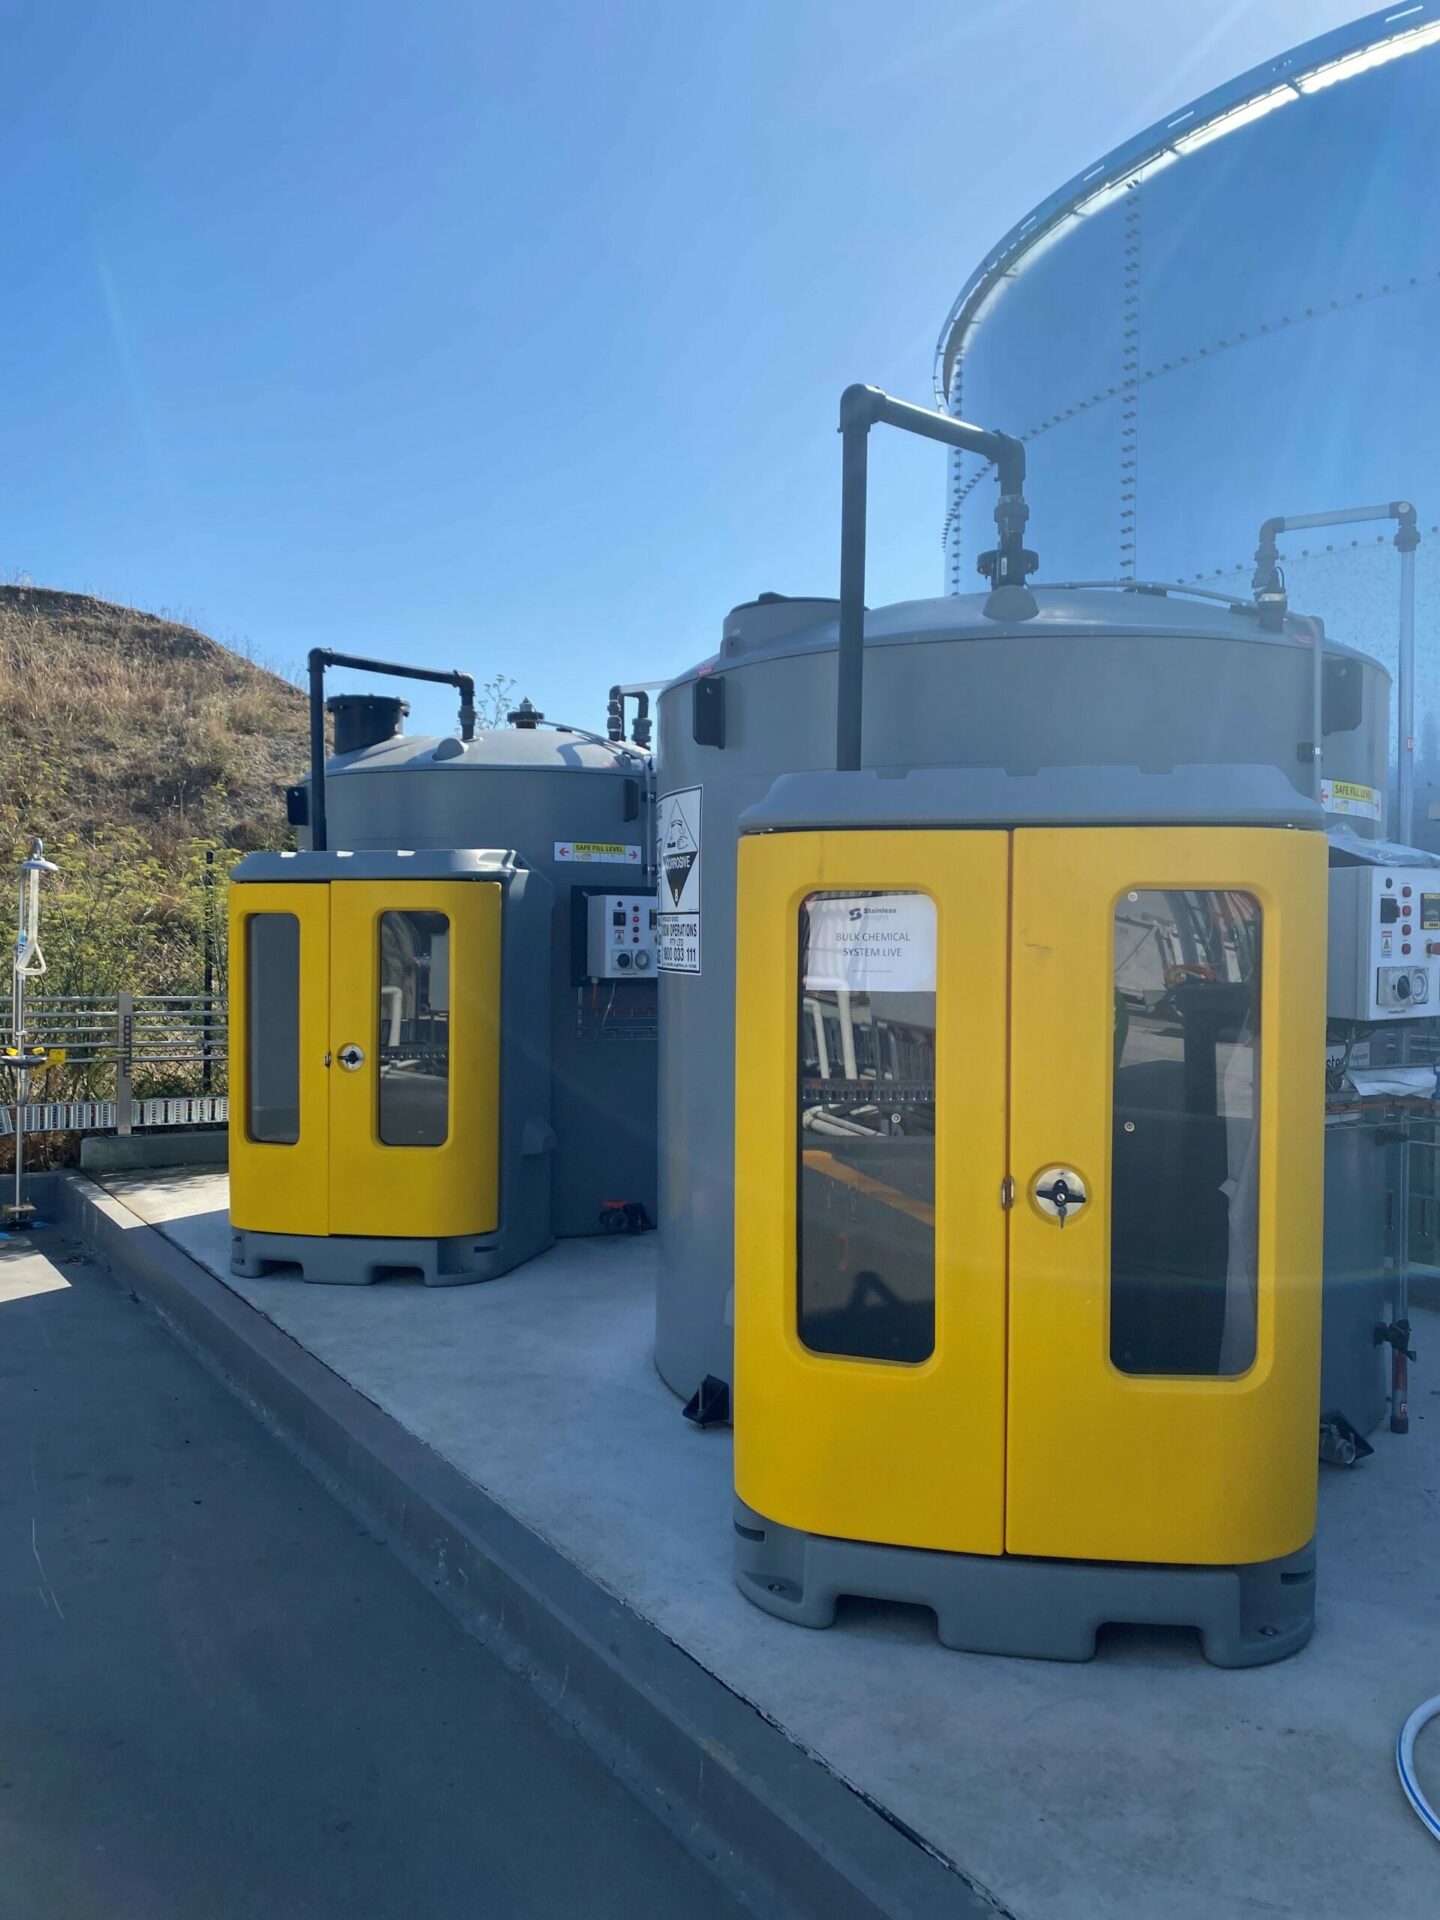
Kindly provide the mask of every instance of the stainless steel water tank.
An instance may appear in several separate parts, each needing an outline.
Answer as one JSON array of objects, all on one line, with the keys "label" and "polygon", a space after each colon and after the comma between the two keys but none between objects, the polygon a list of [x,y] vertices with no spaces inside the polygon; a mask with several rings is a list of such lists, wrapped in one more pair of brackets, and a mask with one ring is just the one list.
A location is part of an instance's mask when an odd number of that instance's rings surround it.
[{"label": "stainless steel water tank", "polygon": [[[1253,608],[1156,593],[1036,587],[1037,617],[1014,625],[987,620],[980,596],[916,601],[872,610],[866,617],[864,762],[875,767],[936,765],[997,768],[1018,776],[1051,767],[1130,766],[1158,772],[1193,763],[1276,766],[1303,796],[1312,789],[1313,626],[1300,618],[1268,633]],[[734,1115],[734,999],[736,942],[735,865],[740,816],[782,773],[831,767],[835,760],[836,602],[765,597],[726,616],[719,654],[672,683],[659,698],[659,814],[663,834],[668,795],[699,795],[699,971],[660,974],[660,1274],[657,1298],[656,1362],[667,1384],[687,1398],[707,1374],[730,1380]],[[1337,689],[1330,718],[1346,724],[1323,739],[1326,778],[1379,793],[1385,785],[1390,676],[1368,657],[1327,639],[1323,657]],[[1362,836],[1378,837],[1383,824],[1361,810],[1347,821]]]},{"label": "stainless steel water tank", "polygon": [[[940,331],[935,394],[959,418],[1001,425],[1027,443],[1032,522],[1049,577],[1179,580],[1245,593],[1262,520],[1408,499],[1418,508],[1415,825],[1393,837],[1440,845],[1440,652],[1425,644],[1440,611],[1440,572],[1432,558],[1440,490],[1440,379],[1432,346],[1440,320],[1440,282],[1429,210],[1440,193],[1440,9],[1435,0],[1406,0],[1295,47],[1193,101],[1166,100],[1164,118],[1086,166],[1033,207],[974,264]],[[1323,607],[1331,626],[1394,669],[1400,568],[1389,523],[1283,537],[1280,543],[1293,604]],[[972,588],[977,555],[993,544],[993,480],[975,454],[952,453],[945,524],[949,591]]]}]

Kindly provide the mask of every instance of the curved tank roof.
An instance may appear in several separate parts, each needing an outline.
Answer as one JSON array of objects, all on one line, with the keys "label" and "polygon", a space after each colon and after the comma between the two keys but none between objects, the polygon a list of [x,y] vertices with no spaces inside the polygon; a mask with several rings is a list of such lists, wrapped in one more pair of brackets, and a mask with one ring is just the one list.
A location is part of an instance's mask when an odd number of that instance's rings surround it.
[{"label": "curved tank roof", "polygon": [[1365,16],[1297,46],[1198,97],[1120,145],[1051,194],[1007,232],[970,275],[947,316],[936,349],[935,392],[942,408],[953,396],[954,373],[970,337],[1026,257],[1041,253],[1068,229],[1080,227],[1155,173],[1270,115],[1276,109],[1327,94],[1333,86],[1440,42],[1440,7],[1435,0],[1417,0]]},{"label": "curved tank roof", "polygon": [[[1261,627],[1258,608],[1247,600],[1207,597],[1159,584],[1113,585],[1033,585],[1038,614],[1025,621],[996,621],[986,615],[987,594],[953,595],[900,602],[866,610],[865,631],[866,648],[932,641],[1009,640],[1022,644],[1028,637],[1071,635],[1078,638],[1131,634],[1163,642],[1223,641],[1280,646],[1311,645],[1316,623],[1304,615],[1288,615],[1282,631]],[[775,595],[731,611],[719,652],[668,683],[677,687],[702,673],[757,660],[832,649],[838,645],[838,602],[811,597],[785,602]],[[1361,651],[1324,634],[1324,651],[1373,661]],[[795,610],[796,625],[777,624],[772,616],[787,605]]]},{"label": "curved tank roof", "polygon": [[327,766],[336,778],[352,773],[411,770],[470,772],[503,770],[560,771],[635,775],[645,770],[646,756],[633,746],[607,742],[585,734],[558,727],[501,728],[479,732],[467,743],[455,736],[398,736],[351,754],[333,757]]}]

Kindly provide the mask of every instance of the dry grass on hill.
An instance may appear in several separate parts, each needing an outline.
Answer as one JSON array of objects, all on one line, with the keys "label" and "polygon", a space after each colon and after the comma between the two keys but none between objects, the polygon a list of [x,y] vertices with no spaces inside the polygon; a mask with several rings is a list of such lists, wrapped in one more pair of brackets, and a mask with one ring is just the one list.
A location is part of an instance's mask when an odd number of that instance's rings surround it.
[{"label": "dry grass on hill", "polygon": [[21,585],[0,587],[0,843],[16,846],[33,832],[94,845],[119,828],[133,830],[162,860],[201,839],[236,848],[285,845],[284,786],[302,775],[307,760],[306,697],[296,685],[187,626],[81,595]]}]

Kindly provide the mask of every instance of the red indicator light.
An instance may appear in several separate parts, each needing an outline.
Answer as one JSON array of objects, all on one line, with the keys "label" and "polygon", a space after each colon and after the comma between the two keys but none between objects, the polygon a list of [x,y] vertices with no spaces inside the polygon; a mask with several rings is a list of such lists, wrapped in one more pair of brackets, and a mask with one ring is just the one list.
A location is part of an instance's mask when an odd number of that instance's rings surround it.
[{"label": "red indicator light", "polygon": [[1402,942],[1401,949],[1402,955],[1409,955],[1411,952],[1411,945],[1407,942]]}]

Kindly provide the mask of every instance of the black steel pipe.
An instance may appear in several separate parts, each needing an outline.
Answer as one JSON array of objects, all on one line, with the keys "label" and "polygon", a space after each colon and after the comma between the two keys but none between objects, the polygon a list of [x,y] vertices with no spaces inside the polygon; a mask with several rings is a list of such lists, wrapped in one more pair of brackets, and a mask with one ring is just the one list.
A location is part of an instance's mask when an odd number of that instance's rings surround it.
[{"label": "black steel pipe", "polygon": [[330,649],[314,648],[308,654],[310,751],[309,822],[312,851],[326,851],[328,843],[325,783],[326,744],[325,739],[325,675],[328,668],[338,667],[388,676],[453,686],[460,692],[460,727],[462,740],[473,740],[475,729],[475,684],[472,675],[455,670],[433,669],[351,655]]},{"label": "black steel pipe", "polygon": [[848,387],[841,396],[842,480],[839,638],[837,672],[837,769],[858,770],[862,764],[864,638],[869,430],[880,423],[978,455],[995,464],[1001,496],[996,511],[998,546],[980,562],[995,589],[1014,587],[1022,589],[1037,560],[1023,545],[1028,509],[1024,499],[1025,451],[1021,440],[997,431],[977,428],[951,416],[896,399],[874,387],[859,384]]}]

